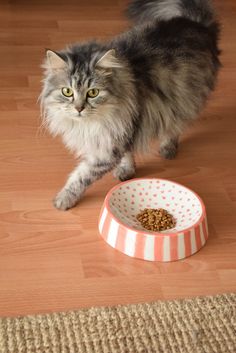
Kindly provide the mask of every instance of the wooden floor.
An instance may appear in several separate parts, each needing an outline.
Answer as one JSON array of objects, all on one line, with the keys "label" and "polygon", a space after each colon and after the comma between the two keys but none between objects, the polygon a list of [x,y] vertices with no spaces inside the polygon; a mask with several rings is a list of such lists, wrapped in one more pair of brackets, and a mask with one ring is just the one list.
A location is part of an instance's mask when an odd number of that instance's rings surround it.
[{"label": "wooden floor", "polygon": [[235,0],[215,1],[223,25],[221,42],[223,67],[219,79],[218,87],[201,118],[183,137],[179,154],[175,161],[162,161],[158,154],[139,159],[137,177],[148,176],[166,178],[182,183],[199,193],[206,203],[209,222],[210,237],[204,249],[186,260],[173,263],[151,263],[133,259],[119,253],[106,245],[99,235],[97,227],[98,216],[104,198],[108,190],[118,182],[108,175],[91,187],[78,207],[63,214],[52,207],[51,200],[75,164],[73,157],[67,152],[59,140],[54,140],[46,133],[39,130],[40,122],[37,100],[40,90],[41,71],[40,64],[44,55],[44,48],[60,49],[70,42],[85,40],[90,37],[108,38],[124,29],[127,25],[122,12],[125,6],[125,1],[98,0],[94,1],[37,0],[33,1],[1,0],[0,7],[0,203],[0,315],[16,315],[63,310],[98,305],[109,305],[188,297],[236,291],[236,21],[236,4]]}]

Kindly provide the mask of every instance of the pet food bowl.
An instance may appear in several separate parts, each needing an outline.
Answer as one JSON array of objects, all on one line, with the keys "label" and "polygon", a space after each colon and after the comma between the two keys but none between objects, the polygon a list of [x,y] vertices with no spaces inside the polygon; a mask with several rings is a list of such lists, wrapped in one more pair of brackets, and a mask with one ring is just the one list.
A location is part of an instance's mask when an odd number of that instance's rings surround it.
[{"label": "pet food bowl", "polygon": [[[189,189],[177,183],[168,180],[160,179],[133,179],[116,185],[106,196],[101,212],[99,222],[99,230],[101,235],[108,244],[114,248],[129,256],[150,261],[174,261],[182,259],[195,253],[203,247],[208,237],[208,231],[205,207],[202,201],[198,195]],[[137,220],[136,215],[145,208],[163,208],[173,215],[177,223],[174,228],[160,232],[154,232],[145,230]]]}]

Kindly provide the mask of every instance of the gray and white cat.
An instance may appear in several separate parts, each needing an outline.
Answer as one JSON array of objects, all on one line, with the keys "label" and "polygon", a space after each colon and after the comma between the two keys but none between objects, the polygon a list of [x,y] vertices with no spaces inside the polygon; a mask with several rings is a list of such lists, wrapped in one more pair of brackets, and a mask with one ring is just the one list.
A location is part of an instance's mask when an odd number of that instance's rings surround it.
[{"label": "gray and white cat", "polygon": [[41,95],[44,122],[53,135],[61,135],[64,143],[81,161],[69,177],[65,185],[55,198],[54,205],[59,209],[66,210],[76,205],[87,187],[108,172],[114,169],[114,175],[122,181],[133,177],[135,173],[134,152],[140,150],[146,150],[153,139],[160,139],[160,156],[170,159],[175,157],[178,145],[178,138],[186,126],[197,118],[215,84],[217,72],[220,66],[217,43],[219,31],[211,5],[207,0],[135,0],[129,5],[128,14],[137,23],[132,29],[108,42],[102,43],[92,41],[84,44],[76,44],[58,52],[48,50],[44,64],[45,72],[44,86]]}]

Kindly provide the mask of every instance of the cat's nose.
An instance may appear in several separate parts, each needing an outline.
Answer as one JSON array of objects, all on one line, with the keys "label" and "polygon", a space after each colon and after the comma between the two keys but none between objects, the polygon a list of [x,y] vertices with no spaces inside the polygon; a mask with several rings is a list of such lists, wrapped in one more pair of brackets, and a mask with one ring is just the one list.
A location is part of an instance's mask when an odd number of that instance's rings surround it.
[{"label": "cat's nose", "polygon": [[84,106],[75,106],[75,108],[79,113],[83,111],[84,110]]}]

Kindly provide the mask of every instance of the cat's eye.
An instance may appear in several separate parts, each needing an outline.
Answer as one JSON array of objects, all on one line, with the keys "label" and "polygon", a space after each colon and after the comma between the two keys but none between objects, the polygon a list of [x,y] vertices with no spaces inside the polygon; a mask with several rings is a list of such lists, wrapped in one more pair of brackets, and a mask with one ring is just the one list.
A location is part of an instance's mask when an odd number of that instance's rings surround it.
[{"label": "cat's eye", "polygon": [[71,88],[67,87],[63,87],[61,91],[62,91],[62,94],[66,97],[72,97],[73,95],[73,90]]},{"label": "cat's eye", "polygon": [[97,97],[99,93],[99,89],[95,88],[88,90],[87,95],[89,98],[93,98]]}]

